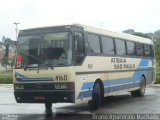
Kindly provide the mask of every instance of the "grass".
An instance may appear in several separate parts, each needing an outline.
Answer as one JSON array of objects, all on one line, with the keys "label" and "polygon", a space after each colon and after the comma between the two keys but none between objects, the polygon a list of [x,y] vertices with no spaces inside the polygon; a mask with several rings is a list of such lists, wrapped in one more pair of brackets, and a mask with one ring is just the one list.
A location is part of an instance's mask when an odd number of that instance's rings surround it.
[{"label": "grass", "polygon": [[0,74],[0,84],[12,84],[12,71],[9,71],[5,72],[1,71]]}]

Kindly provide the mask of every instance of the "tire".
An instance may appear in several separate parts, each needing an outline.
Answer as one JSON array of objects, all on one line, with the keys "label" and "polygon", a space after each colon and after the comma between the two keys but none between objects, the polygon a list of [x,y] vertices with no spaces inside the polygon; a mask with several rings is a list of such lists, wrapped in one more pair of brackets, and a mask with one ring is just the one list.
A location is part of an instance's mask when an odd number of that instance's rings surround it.
[{"label": "tire", "polygon": [[143,75],[141,78],[140,87],[140,89],[133,91],[131,91],[131,95],[134,97],[143,97],[145,95],[146,81]]},{"label": "tire", "polygon": [[93,90],[92,96],[92,100],[88,102],[88,107],[89,105],[90,110],[97,110],[101,104],[101,100],[102,102],[101,97],[102,99],[101,94],[100,85],[97,81],[94,85]]},{"label": "tire", "polygon": [[45,110],[46,116],[52,116],[52,103],[45,103]]}]

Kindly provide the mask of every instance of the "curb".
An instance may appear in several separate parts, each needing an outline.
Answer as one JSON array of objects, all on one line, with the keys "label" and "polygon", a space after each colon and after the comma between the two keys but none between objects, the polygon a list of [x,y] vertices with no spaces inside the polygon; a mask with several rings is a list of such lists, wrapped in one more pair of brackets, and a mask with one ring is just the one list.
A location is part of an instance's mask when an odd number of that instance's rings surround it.
[{"label": "curb", "polygon": [[0,84],[0,86],[13,86],[13,84]]}]

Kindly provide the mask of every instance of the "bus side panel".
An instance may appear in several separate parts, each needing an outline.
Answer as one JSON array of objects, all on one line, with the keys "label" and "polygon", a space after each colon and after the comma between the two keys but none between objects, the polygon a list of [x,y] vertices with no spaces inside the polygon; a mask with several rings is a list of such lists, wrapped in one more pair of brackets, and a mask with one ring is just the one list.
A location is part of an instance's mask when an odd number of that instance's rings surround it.
[{"label": "bus side panel", "polygon": [[[77,83],[76,98],[79,102],[90,100],[92,96],[92,91],[94,83],[97,78],[99,78],[102,80],[104,87],[104,92],[105,96],[108,96],[122,92],[135,90],[140,88],[140,83],[142,75],[144,75],[148,84],[152,83],[153,79],[153,67],[151,59],[143,58],[125,58],[126,60],[126,62],[119,64],[126,65],[132,65],[132,67],[134,63],[135,68],[124,69],[118,68],[120,69],[115,69],[114,66],[116,64],[118,65],[119,63],[110,63],[112,57],[94,57],[88,56],[85,61],[83,65],[78,67],[76,71],[80,74],[76,75],[77,79]],[[94,69],[88,69],[88,64],[91,64],[92,62],[93,66]],[[93,60],[94,58],[94,62]]]}]

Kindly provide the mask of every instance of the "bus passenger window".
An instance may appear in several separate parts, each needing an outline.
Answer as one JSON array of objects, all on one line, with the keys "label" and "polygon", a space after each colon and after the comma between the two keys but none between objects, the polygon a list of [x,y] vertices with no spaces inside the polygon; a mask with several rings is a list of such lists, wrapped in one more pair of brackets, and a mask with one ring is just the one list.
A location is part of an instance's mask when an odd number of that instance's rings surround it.
[{"label": "bus passenger window", "polygon": [[117,55],[126,55],[125,42],[124,40],[116,39],[115,38],[116,48]]},{"label": "bus passenger window", "polygon": [[101,37],[102,41],[102,45],[103,53],[109,55],[113,55],[114,53],[114,46],[113,39],[109,37]]},{"label": "bus passenger window", "polygon": [[90,52],[93,53],[97,53],[95,54],[100,53],[101,53],[100,46],[99,36],[92,34],[87,34],[89,46],[90,48]]},{"label": "bus passenger window", "polygon": [[139,56],[143,56],[144,53],[143,48],[143,44],[141,43],[136,43],[136,54]]},{"label": "bus passenger window", "polygon": [[130,55],[135,55],[135,43],[131,41],[127,41],[126,44],[127,42],[127,54]]},{"label": "bus passenger window", "polygon": [[146,44],[144,46],[144,50],[145,56],[148,56],[148,58],[151,54],[150,46]]}]

